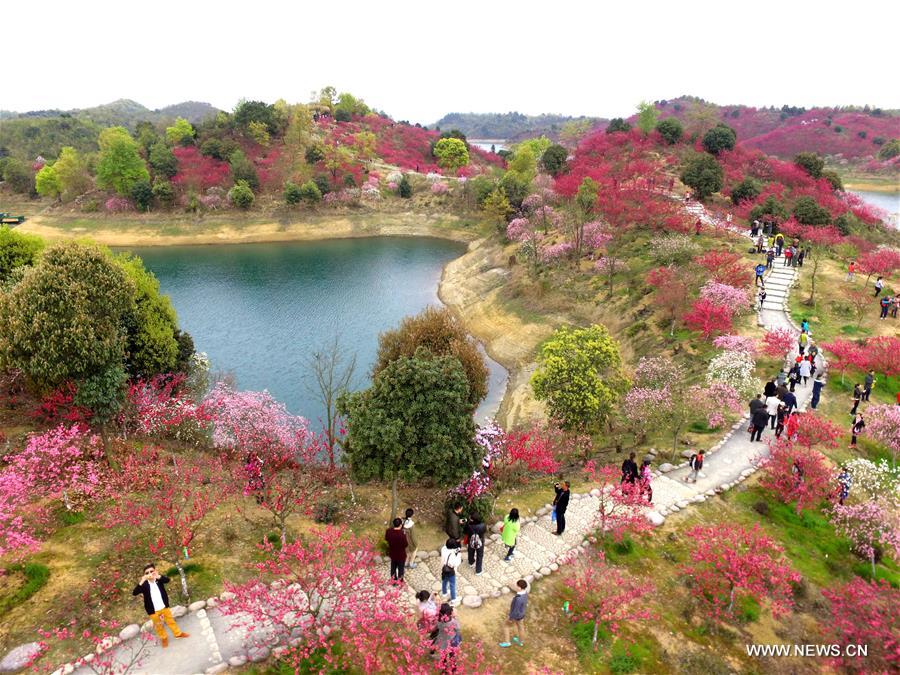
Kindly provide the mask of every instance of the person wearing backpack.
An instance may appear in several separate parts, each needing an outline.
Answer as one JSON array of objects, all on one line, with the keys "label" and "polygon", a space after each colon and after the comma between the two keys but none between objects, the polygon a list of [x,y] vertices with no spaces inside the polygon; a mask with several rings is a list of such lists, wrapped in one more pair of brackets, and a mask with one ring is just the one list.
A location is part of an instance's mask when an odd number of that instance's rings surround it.
[{"label": "person wearing backpack", "polygon": [[755,286],[759,286],[760,284],[764,284],[763,276],[765,272],[766,268],[764,264],[759,264],[755,266]]},{"label": "person wearing backpack", "polygon": [[482,571],[484,552],[484,545],[486,530],[486,526],[478,515],[474,514],[470,519],[466,525],[466,531],[468,535],[467,551],[468,559],[468,564],[475,567],[476,576],[482,575]]},{"label": "person wearing backpack", "polygon": [[700,471],[703,465],[703,460],[705,451],[702,449],[696,453],[692,454],[689,460],[689,464],[691,472],[688,476],[684,478],[685,482],[696,482]]},{"label": "person wearing backpack", "polygon": [[557,529],[554,534],[558,536],[563,534],[566,526],[566,521],[565,516],[569,501],[570,496],[568,480],[561,483],[556,483],[554,487],[556,495],[553,504],[556,515]]},{"label": "person wearing backpack", "polygon": [[441,591],[442,595],[447,595],[449,589],[450,602],[450,606],[458,604],[456,593],[456,571],[461,563],[460,545],[458,540],[452,538],[447,540],[441,551],[441,560],[442,564],[441,577]]}]

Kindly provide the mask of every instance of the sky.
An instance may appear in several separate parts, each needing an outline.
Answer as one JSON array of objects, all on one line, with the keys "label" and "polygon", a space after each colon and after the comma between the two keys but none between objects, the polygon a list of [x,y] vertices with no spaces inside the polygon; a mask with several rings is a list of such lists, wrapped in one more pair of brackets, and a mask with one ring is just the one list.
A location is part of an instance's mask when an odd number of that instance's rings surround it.
[{"label": "sky", "polygon": [[369,105],[396,118],[429,124],[448,112],[541,112],[609,117],[630,115],[641,100],[669,99],[687,93],[719,104],[827,106],[854,104],[900,109],[899,56],[891,35],[900,18],[900,3],[865,0],[847,2],[797,0],[709,1],[705,0],[608,2],[557,0],[550,2],[492,0],[443,2],[395,0],[389,2],[345,0],[224,2],[156,0],[150,3],[81,0],[77,2],[8,0],[0,13],[5,27],[25,42],[8,45],[0,78],[0,109],[21,111],[51,108],[83,108],[127,97],[154,109],[186,100],[204,101],[230,111],[239,99],[306,102],[311,92],[329,84],[363,98]]}]

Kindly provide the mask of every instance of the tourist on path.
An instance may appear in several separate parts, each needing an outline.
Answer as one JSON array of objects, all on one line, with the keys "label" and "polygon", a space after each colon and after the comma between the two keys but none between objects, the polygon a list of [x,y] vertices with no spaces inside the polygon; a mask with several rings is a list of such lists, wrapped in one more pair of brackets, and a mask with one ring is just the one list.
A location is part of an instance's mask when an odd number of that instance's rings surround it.
[{"label": "tourist on path", "polygon": [[851,429],[851,441],[850,448],[856,448],[857,442],[857,437],[865,427],[865,422],[862,413],[856,413]]},{"label": "tourist on path", "polygon": [[449,593],[451,604],[458,604],[456,598],[456,571],[461,563],[460,544],[457,539],[449,538],[441,550],[441,561],[442,565],[441,578],[441,592],[445,597]]},{"label": "tourist on path", "polygon": [[808,384],[808,379],[811,375],[811,371],[812,365],[808,359],[804,359],[799,365],[799,373],[804,385]]},{"label": "tourist on path", "polygon": [[436,601],[439,597],[436,593],[432,594],[425,590],[421,590],[416,595],[418,605],[419,617],[416,624],[423,633],[428,633],[434,630],[438,613],[438,606]]},{"label": "tourist on path", "polygon": [[762,399],[762,395],[757,393],[757,396],[749,402],[749,408],[751,416],[759,409],[764,409],[766,406]]},{"label": "tourist on path", "polygon": [[385,539],[388,545],[388,556],[390,560],[390,576],[393,581],[400,582],[403,580],[404,576],[405,565],[407,561],[407,553],[408,541],[405,533],[403,520],[399,518],[395,518],[392,522],[392,527],[387,529],[385,533]]},{"label": "tourist on path", "polygon": [[798,350],[800,355],[803,355],[809,342],[809,338],[806,330],[802,330],[798,338]]},{"label": "tourist on path", "polygon": [[[518,590],[516,594],[512,599],[508,616],[503,626],[504,634],[504,640],[498,644],[501,648],[509,648],[513,641],[520,646],[524,646],[525,631],[524,622],[528,599],[528,583],[523,579],[519,579],[516,583]],[[515,626],[517,635],[510,640],[510,626]]]},{"label": "tourist on path", "polygon": [[778,407],[776,426],[775,431],[775,435],[776,439],[780,438],[784,430],[785,426],[785,421],[787,417],[787,413],[784,405]]},{"label": "tourist on path", "polygon": [[790,247],[784,250],[784,261],[783,266],[792,266],[792,261],[793,251]]},{"label": "tourist on path", "polygon": [[459,504],[454,504],[451,509],[447,514],[445,525],[445,533],[452,539],[460,540],[463,535],[463,526],[465,519],[461,517],[463,507]]},{"label": "tourist on path", "polygon": [[810,328],[810,326],[808,321],[809,320],[804,318],[801,322],[801,331],[811,335]]},{"label": "tourist on path", "polygon": [[766,240],[763,234],[759,234],[756,241],[757,253],[762,253]]},{"label": "tourist on path", "polygon": [[414,509],[408,508],[405,512],[405,516],[403,525],[408,544],[407,553],[407,558],[406,567],[410,569],[416,569],[415,559],[418,548],[416,537],[414,533],[414,528],[415,522],[413,521]]},{"label": "tourist on path", "polygon": [[886,296],[881,298],[880,303],[881,311],[880,316],[880,320],[887,318],[888,311],[892,304],[891,296]]},{"label": "tourist on path", "polygon": [[[436,623],[436,632],[434,640],[434,645],[436,656],[440,657],[452,648],[458,647],[462,641],[459,620],[454,616],[453,605],[444,602],[440,607]],[[452,664],[448,664],[447,672],[454,672],[455,668]]]},{"label": "tourist on path", "polygon": [[778,416],[778,411],[781,405],[781,401],[775,396],[769,396],[766,401],[766,411],[773,431],[775,429]]},{"label": "tourist on path", "polygon": [[620,482],[621,483],[627,482],[633,484],[635,483],[638,477],[638,467],[635,461],[635,453],[630,453],[629,458],[624,461],[621,467],[622,475]]},{"label": "tourist on path", "polygon": [[776,384],[779,386],[784,386],[787,378],[786,372],[783,367],[776,377]]},{"label": "tourist on path", "polygon": [[871,368],[866,375],[864,381],[863,400],[869,402],[872,389],[876,381],[875,378],[875,371]]},{"label": "tourist on path", "polygon": [[558,536],[563,534],[566,524],[565,516],[570,499],[569,484],[568,480],[561,483],[556,483],[554,487],[556,495],[553,502],[553,506],[556,514],[557,529],[555,533]]},{"label": "tourist on path", "polygon": [[847,274],[846,279],[847,282],[851,282],[853,280],[856,269],[856,265],[855,261],[851,261],[849,265]]},{"label": "tourist on path", "polygon": [[791,368],[789,372],[789,392],[794,392],[796,386],[800,380],[800,374],[799,363],[794,363]]},{"label": "tourist on path", "polygon": [[884,284],[882,276],[878,276],[876,281],[874,285],[875,292],[873,297],[877,297],[880,293],[884,286]]},{"label": "tourist on path", "polygon": [[785,429],[788,440],[792,442],[796,442],[799,425],[799,413],[794,410],[787,418]]},{"label": "tourist on path", "polygon": [[751,443],[754,441],[761,442],[761,434],[768,424],[769,417],[766,405],[756,409],[751,415],[750,438]]},{"label": "tourist on path", "polygon": [[810,406],[814,411],[816,409],[820,399],[821,392],[824,386],[824,383],[821,372],[816,377],[813,383],[813,388]]},{"label": "tourist on path", "polygon": [[849,495],[849,491],[852,484],[852,477],[846,467],[842,465],[840,474],[838,475],[839,491],[839,504],[843,505],[845,500]]},{"label": "tourist on path", "polygon": [[501,531],[501,540],[508,548],[504,561],[509,562],[513,556],[517,541],[517,537],[521,526],[518,509],[513,508],[504,520]]},{"label": "tourist on path", "polygon": [[691,470],[690,474],[684,478],[685,482],[696,482],[703,465],[703,460],[705,451],[702,449],[697,452],[699,453],[692,454],[689,460],[689,466]]},{"label": "tourist on path", "polygon": [[797,405],[797,401],[796,397],[794,393],[788,390],[782,397],[782,402],[784,406],[786,415],[794,410]]},{"label": "tourist on path", "polygon": [[773,248],[769,248],[766,255],[766,269],[772,269],[775,256],[775,252]]},{"label": "tourist on path", "polygon": [[859,404],[862,399],[863,395],[861,386],[858,382],[854,387],[851,397],[853,403],[853,407],[851,409],[850,414],[855,415],[857,411]]},{"label": "tourist on path", "polygon": [[133,596],[142,595],[145,609],[161,642],[163,648],[168,647],[168,637],[163,623],[169,627],[175,638],[183,639],[189,637],[188,633],[181,631],[173,617],[165,587],[171,581],[168,577],[157,572],[154,564],[149,564],[144,567],[144,573],[132,593]]},{"label": "tourist on path", "polygon": [[898,313],[900,313],[900,293],[896,293],[894,297],[891,312],[891,318],[898,318]]},{"label": "tourist on path", "polygon": [[802,267],[804,259],[806,256],[806,249],[800,249],[796,257],[796,263],[798,267]]},{"label": "tourist on path", "polygon": [[650,467],[651,463],[650,459],[644,459],[642,464],[640,477],[641,493],[646,499],[648,503],[652,503],[653,493],[651,482],[653,477],[652,471]]},{"label": "tourist on path", "polygon": [[766,268],[764,264],[758,264],[755,268],[755,279],[754,281],[756,286],[764,285],[764,281],[763,276],[765,272]]},{"label": "tourist on path", "polygon": [[751,237],[756,237],[759,231],[760,227],[760,223],[758,219],[754,219],[751,224]]},{"label": "tourist on path", "polygon": [[774,238],[774,243],[776,251],[775,257],[781,256],[784,241],[784,237],[781,233],[777,233]]},{"label": "tourist on path", "polygon": [[766,403],[768,403],[768,399],[776,395],[777,388],[774,379],[766,382],[763,393]]},{"label": "tourist on path", "polygon": [[475,566],[476,577],[482,575],[484,552],[484,545],[487,526],[482,522],[480,517],[477,514],[472,516],[466,526],[466,532],[468,536],[467,549],[467,557],[469,566]]}]

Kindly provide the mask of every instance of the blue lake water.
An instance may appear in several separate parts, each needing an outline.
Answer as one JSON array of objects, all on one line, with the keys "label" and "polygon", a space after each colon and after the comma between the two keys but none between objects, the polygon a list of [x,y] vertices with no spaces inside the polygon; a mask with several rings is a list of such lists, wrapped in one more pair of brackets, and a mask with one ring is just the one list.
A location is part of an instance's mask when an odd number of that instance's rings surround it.
[{"label": "blue lake water", "polygon": [[[241,390],[267,390],[291,410],[315,422],[323,412],[315,395],[308,391],[307,364],[310,354],[327,346],[337,334],[344,349],[357,355],[354,388],[367,387],[380,333],[397,326],[403,317],[417,313],[429,305],[438,305],[437,289],[444,264],[464,253],[465,245],[435,238],[377,237],[289,243],[130,248],[159,279],[162,292],[169,295],[179,317],[180,326],[193,336],[197,350],[208,353],[213,369],[233,373]],[[479,420],[494,414],[506,387],[506,372],[498,363],[486,358],[490,373],[490,392],[476,414]]]}]

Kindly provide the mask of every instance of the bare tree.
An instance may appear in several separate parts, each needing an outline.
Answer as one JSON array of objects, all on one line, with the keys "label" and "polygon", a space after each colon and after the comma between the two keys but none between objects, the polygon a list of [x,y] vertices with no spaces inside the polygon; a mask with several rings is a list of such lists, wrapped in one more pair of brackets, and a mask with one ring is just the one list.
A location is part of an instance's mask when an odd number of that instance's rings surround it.
[{"label": "bare tree", "polygon": [[306,377],[309,391],[319,399],[324,409],[325,418],[321,420],[330,468],[335,467],[335,451],[340,442],[338,431],[339,425],[339,416],[337,412],[337,401],[340,395],[348,391],[356,366],[356,355],[348,353],[340,344],[339,337],[335,336],[331,342],[322,350],[314,352],[309,359]]}]

